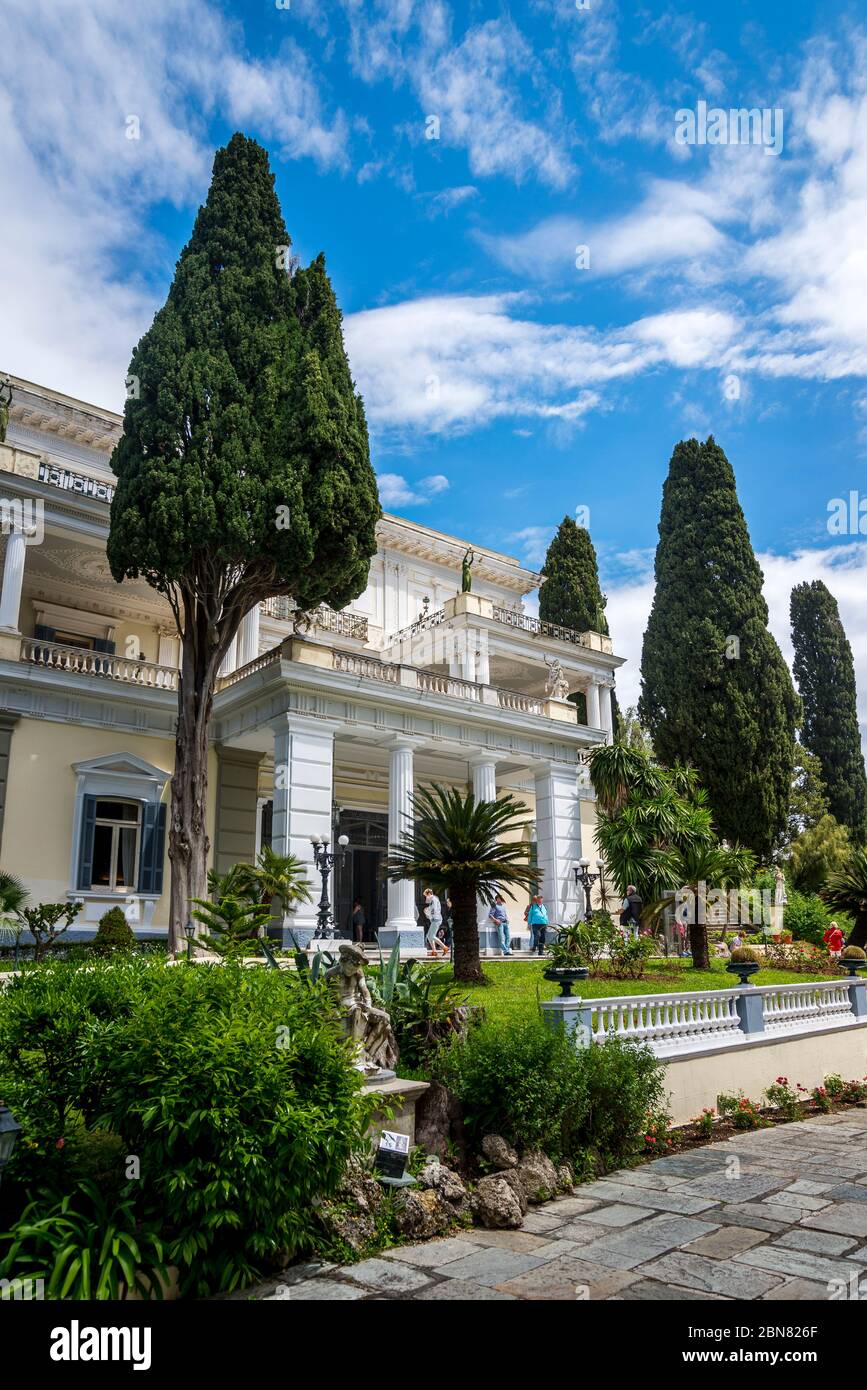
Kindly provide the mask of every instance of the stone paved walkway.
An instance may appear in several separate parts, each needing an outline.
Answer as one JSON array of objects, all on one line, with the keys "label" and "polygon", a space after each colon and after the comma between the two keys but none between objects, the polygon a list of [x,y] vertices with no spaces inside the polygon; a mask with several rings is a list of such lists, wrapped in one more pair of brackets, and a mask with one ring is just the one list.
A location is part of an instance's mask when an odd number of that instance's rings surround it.
[{"label": "stone paved walkway", "polygon": [[246,1295],[252,1298],[310,1300],[685,1300],[824,1300],[852,1296],[853,1283],[867,1297],[867,1111],[853,1110],[775,1128],[741,1134],[732,1139],[616,1173],[576,1189],[576,1194],[531,1208],[520,1231],[486,1231],[474,1228],[453,1237],[396,1248],[352,1266],[300,1265]]}]

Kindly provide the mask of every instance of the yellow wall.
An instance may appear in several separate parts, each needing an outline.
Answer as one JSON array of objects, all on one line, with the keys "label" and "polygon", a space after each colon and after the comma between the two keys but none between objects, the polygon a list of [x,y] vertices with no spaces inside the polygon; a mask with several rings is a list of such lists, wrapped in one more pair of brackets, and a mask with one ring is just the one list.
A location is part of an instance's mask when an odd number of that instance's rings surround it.
[{"label": "yellow wall", "polygon": [[[64,900],[71,886],[69,882],[76,783],[72,763],[102,756],[131,753],[170,773],[173,765],[174,746],[171,740],[79,726],[71,727],[47,721],[21,719],[12,735],[2,849],[2,867],[24,879],[33,903]],[[153,927],[166,928],[168,923],[170,867],[166,856],[163,893],[154,912]],[[213,844],[217,765],[213,751],[209,760],[209,806],[207,818],[208,834]],[[163,798],[170,795],[167,782]]]}]

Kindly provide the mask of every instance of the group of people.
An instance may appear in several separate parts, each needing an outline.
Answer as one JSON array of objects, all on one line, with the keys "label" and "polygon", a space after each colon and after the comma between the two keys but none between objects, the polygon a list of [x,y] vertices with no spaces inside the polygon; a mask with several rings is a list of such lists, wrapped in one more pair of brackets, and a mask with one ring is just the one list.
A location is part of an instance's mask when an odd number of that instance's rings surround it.
[{"label": "group of people", "polygon": [[[424,901],[423,914],[427,921],[425,937],[429,957],[448,957],[453,943],[452,902],[445,894],[445,916],[440,900],[429,886],[423,893]],[[544,953],[547,927],[549,923],[548,915],[542,894],[536,893],[524,911],[524,920],[529,928],[531,939],[530,950],[540,955]],[[509,957],[512,953],[510,924],[505,898],[497,893],[488,913],[488,919],[496,930],[502,955]]]}]

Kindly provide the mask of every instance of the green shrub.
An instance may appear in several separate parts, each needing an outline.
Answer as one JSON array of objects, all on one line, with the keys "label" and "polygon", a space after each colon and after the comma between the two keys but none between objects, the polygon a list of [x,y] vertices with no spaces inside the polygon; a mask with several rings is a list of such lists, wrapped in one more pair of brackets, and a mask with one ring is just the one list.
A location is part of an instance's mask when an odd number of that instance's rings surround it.
[{"label": "green shrub", "polygon": [[648,1051],[615,1040],[578,1050],[564,1034],[550,1030],[538,1019],[520,1022],[485,1022],[463,1041],[435,1054],[431,1073],[457,1095],[463,1106],[465,1123],[470,1140],[478,1146],[485,1133],[499,1133],[519,1149],[540,1147],[554,1159],[582,1160],[588,1151],[606,1161],[621,1161],[641,1149],[647,1115],[661,1100],[661,1067]]},{"label": "green shrub", "polygon": [[732,949],[730,953],[731,962],[740,963],[748,962],[753,963],[759,962],[761,958],[755,950],[748,946],[743,946]]},{"label": "green shrub", "polygon": [[610,947],[610,954],[608,962],[610,974],[616,979],[640,979],[644,977],[649,960],[658,950],[654,937],[646,936],[631,937],[616,932]]},{"label": "green shrub", "polygon": [[164,1260],[164,1246],[153,1226],[145,1227],[136,1219],[131,1194],[108,1201],[94,1182],[83,1181],[71,1192],[53,1201],[44,1194],[27,1206],[13,1232],[5,1233],[10,1243],[0,1266],[0,1276],[45,1280],[45,1297],[61,1300],[117,1300],[123,1292],[122,1285],[136,1289],[141,1296],[161,1298],[168,1273]]},{"label": "green shrub", "polygon": [[[123,956],[82,966],[55,961],[14,979],[0,994],[0,1091],[24,1130],[0,1190],[5,1222],[11,1226],[10,1203],[16,1197],[20,1212],[24,1184],[46,1189],[27,1223],[52,1215],[51,1206],[85,1173],[109,1190],[113,1183],[134,1203],[136,1221],[161,1232],[168,1262],[180,1267],[184,1292],[203,1294],[237,1287],[316,1242],[313,1200],[335,1192],[350,1154],[363,1150],[371,1102],[360,1094],[361,1076],[355,1067],[325,984],[305,984],[288,972],[223,965],[177,965]],[[130,1185],[118,1169],[127,1155],[136,1156],[141,1177]]]},{"label": "green shrub", "polygon": [[99,921],[97,932],[90,946],[94,954],[107,956],[117,951],[131,951],[135,945],[135,938],[122,909],[114,906],[106,912]]},{"label": "green shrub", "polygon": [[245,968],[231,961],[221,966],[185,966],[152,969],[153,984],[133,1014],[92,1037],[86,1054],[104,1089],[101,1122],[124,1136],[129,1151],[140,1159],[142,1205],[165,1214],[169,1261],[182,1267],[185,1294],[234,1289],[311,1245],[315,1239],[314,1200],[331,1196],[338,1186],[348,1157],[366,1147],[365,1133],[372,1102],[360,1095],[361,1074],[355,1069],[326,986],[305,987],[287,972]]},{"label": "green shrub", "polygon": [[804,894],[797,891],[790,891],[788,903],[784,910],[784,920],[786,929],[792,932],[794,940],[802,940],[824,948],[822,937],[831,920],[836,920],[846,939],[854,924],[853,919],[844,913],[834,912],[817,896]]}]

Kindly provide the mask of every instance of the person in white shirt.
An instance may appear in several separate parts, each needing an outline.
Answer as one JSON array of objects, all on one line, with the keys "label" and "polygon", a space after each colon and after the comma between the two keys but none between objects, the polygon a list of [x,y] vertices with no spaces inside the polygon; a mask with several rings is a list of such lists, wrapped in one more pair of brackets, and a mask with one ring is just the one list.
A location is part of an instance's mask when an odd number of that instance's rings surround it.
[{"label": "person in white shirt", "polygon": [[428,947],[428,954],[433,957],[448,956],[448,950],[438,937],[438,933],[443,924],[441,902],[430,887],[424,889],[424,898],[425,902],[424,913],[428,921],[428,926],[426,932],[426,940]]}]

